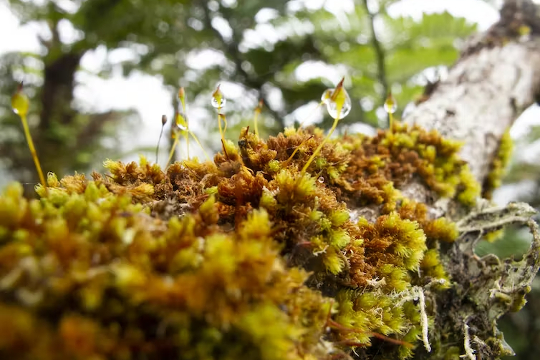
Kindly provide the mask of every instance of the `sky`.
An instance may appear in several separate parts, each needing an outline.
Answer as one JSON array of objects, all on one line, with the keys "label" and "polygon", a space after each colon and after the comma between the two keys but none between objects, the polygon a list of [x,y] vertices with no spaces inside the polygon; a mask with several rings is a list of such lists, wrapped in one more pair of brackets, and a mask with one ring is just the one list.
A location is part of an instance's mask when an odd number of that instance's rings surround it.
[{"label": "sky", "polygon": [[[161,115],[174,113],[171,104],[171,94],[163,87],[159,78],[135,72],[125,79],[118,68],[108,80],[95,75],[107,59],[112,63],[118,63],[128,57],[133,55],[122,49],[110,52],[103,48],[99,48],[86,54],[82,60],[82,66],[86,71],[78,73],[76,79],[79,84],[75,90],[75,96],[79,107],[101,111],[134,109],[138,111],[142,120],[142,124],[133,124],[138,127],[132,146],[154,146],[161,127]],[[492,5],[480,0],[403,0],[387,9],[391,16],[411,16],[418,19],[422,14],[447,11],[456,16],[465,17],[468,21],[477,23],[479,30],[485,30],[498,19],[498,11]],[[39,45],[36,35],[45,33],[47,29],[35,24],[21,25],[5,4],[0,1],[0,34],[10,34],[0,39],[0,54],[10,51],[39,51]],[[291,6],[299,6],[304,2],[309,7],[317,7],[324,6],[339,18],[343,11],[350,11],[353,7],[353,0],[294,0]],[[526,134],[529,125],[540,123],[540,109],[534,108],[527,112],[512,130],[512,136],[517,137]],[[338,81],[340,75],[336,72],[314,65],[298,70],[297,75],[301,80],[304,74],[312,74],[317,71],[328,76],[329,80]],[[207,52],[187,60],[199,64],[211,64],[221,60],[215,53]],[[68,42],[76,40],[79,35],[66,21],[61,30],[63,41]],[[265,35],[263,30],[250,33],[250,42],[256,42]],[[228,84],[223,84],[223,92],[239,96],[241,95],[233,88],[227,89]],[[69,11],[72,2],[65,0],[57,1]],[[371,0],[370,4],[372,8],[378,6],[376,0]],[[196,122],[196,114],[191,113],[192,124]],[[272,14],[261,14],[261,22],[266,17]],[[204,130],[193,127],[195,132]]]}]

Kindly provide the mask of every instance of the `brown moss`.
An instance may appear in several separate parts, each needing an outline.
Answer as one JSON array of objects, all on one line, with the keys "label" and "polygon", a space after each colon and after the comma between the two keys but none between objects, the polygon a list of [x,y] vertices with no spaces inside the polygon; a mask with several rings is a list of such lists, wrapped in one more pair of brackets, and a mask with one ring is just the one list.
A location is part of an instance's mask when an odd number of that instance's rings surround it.
[{"label": "brown moss", "polygon": [[[430,218],[426,205],[407,200],[398,190],[412,181],[421,181],[438,196],[463,197],[470,206],[476,189],[466,181],[468,169],[457,156],[459,145],[441,138],[437,133],[395,124],[392,132],[380,132],[373,138],[357,135],[326,143],[305,173],[299,172],[323,140],[320,129],[290,130],[264,141],[243,129],[237,146],[228,140],[212,163],[187,160],[170,165],[165,171],[141,158],[139,163],[104,162],[110,174],[93,174],[93,182],[80,174],[60,180],[50,174],[48,192],[38,188],[41,201],[25,201],[18,186],[9,187],[0,199],[0,278],[4,287],[0,293],[0,317],[17,330],[9,341],[0,342],[0,355],[31,358],[34,353],[23,347],[32,337],[24,323],[44,329],[42,358],[55,358],[53,347],[63,343],[60,353],[75,358],[128,358],[133,354],[154,358],[180,357],[187,359],[322,359],[373,342],[388,341],[402,358],[412,354],[404,342],[392,342],[380,334],[416,341],[419,323],[415,305],[407,300],[413,287],[427,282],[427,277],[447,278],[438,258],[437,241],[453,241],[458,234],[451,221]],[[351,208],[369,208],[373,215],[352,221]],[[1,310],[14,308],[11,316]]]},{"label": "brown moss", "polygon": [[[345,146],[351,150],[350,159],[347,168],[338,183],[349,196],[349,201],[360,201],[359,205],[364,205],[363,198],[381,200],[383,186],[390,181],[397,189],[411,181],[414,177],[418,177],[432,190],[440,196],[452,198],[467,193],[461,199],[467,206],[474,202],[474,197],[478,195],[478,187],[467,178],[469,171],[465,163],[458,156],[460,144],[443,138],[435,131],[428,132],[418,127],[394,123],[392,131],[379,131],[376,136],[370,138],[362,136],[348,136],[344,138]],[[373,187],[379,190],[378,194]]]}]

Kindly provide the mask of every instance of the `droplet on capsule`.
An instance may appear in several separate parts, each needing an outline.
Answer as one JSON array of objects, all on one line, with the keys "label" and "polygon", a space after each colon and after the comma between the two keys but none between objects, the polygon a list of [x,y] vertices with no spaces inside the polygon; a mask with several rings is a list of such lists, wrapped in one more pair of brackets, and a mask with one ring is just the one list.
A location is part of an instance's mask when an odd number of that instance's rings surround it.
[{"label": "droplet on capsule", "polygon": [[342,79],[338,85],[333,89],[328,89],[324,91],[322,95],[321,100],[326,106],[328,112],[332,118],[337,119],[337,118],[342,119],[350,113],[352,106],[351,100],[347,92],[343,86],[344,79]]},{"label": "droplet on capsule", "polygon": [[323,178],[322,176],[318,178],[318,182],[322,184],[323,182],[324,184],[324,176]]},{"label": "droplet on capsule", "polygon": [[217,88],[215,91],[212,95],[211,105],[218,110],[224,108],[226,104],[226,100],[223,96],[222,92],[220,90],[220,86],[219,84]]},{"label": "droplet on capsule", "polygon": [[179,112],[177,112],[176,116],[175,123],[178,129],[183,132],[188,130],[188,127],[187,122],[184,116]]},{"label": "droplet on capsule", "polygon": [[336,103],[331,101],[327,104],[327,110],[331,117],[335,119],[339,116],[339,120],[347,116],[350,112],[352,108],[351,103],[351,101],[348,95],[346,95],[346,100],[341,107],[341,109],[338,109],[338,107]]},{"label": "droplet on capsule", "polygon": [[322,103],[327,104],[329,101],[333,92],[336,90],[334,89],[328,89],[324,91],[321,97],[321,99]]},{"label": "droplet on capsule", "polygon": [[386,100],[384,104],[384,109],[387,113],[392,114],[396,112],[397,108],[397,102],[391,93],[389,93]]}]

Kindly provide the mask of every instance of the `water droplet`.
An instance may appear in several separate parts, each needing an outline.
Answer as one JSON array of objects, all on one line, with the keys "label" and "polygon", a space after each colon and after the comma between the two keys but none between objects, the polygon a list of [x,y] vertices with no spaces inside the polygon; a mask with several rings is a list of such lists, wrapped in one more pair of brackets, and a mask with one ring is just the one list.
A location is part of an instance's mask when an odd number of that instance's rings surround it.
[{"label": "water droplet", "polygon": [[181,136],[185,137],[187,134],[187,132],[185,128],[181,126],[175,126],[171,128],[172,132],[172,135],[171,135],[173,139],[177,138],[177,137]]},{"label": "water droplet", "polygon": [[322,103],[327,104],[329,101],[332,94],[335,89],[328,89],[324,91],[321,97],[321,99]]},{"label": "water droplet", "polygon": [[341,119],[348,115],[352,107],[351,100],[348,94],[343,85],[345,79],[343,78],[334,89],[328,89],[323,92],[321,99],[322,103],[326,105],[330,116],[337,120]]},{"label": "water droplet", "polygon": [[339,116],[339,119],[346,117],[350,112],[352,108],[351,100],[348,94],[344,88],[340,88],[335,95],[336,89],[327,89],[323,94],[321,100],[326,104],[327,110],[331,117],[335,119]]},{"label": "water droplet", "polygon": [[324,184],[324,176],[323,178],[322,176],[318,178],[318,182],[322,184],[323,182]]},{"label": "water droplet", "polygon": [[396,112],[397,108],[397,102],[391,93],[390,93],[387,98],[384,104],[384,110],[388,113],[392,114]]},{"label": "water droplet", "polygon": [[178,129],[183,132],[183,131],[187,131],[188,127],[187,122],[185,118],[182,114],[178,112],[176,115],[175,123]]},{"label": "water droplet", "polygon": [[224,108],[226,104],[226,99],[222,97],[220,101],[216,100],[216,98],[212,98],[212,99],[211,103],[214,108],[219,109]]},{"label": "water droplet", "polygon": [[211,105],[218,110],[224,108],[226,104],[226,99],[224,98],[219,85],[218,86],[215,91],[212,95]]}]

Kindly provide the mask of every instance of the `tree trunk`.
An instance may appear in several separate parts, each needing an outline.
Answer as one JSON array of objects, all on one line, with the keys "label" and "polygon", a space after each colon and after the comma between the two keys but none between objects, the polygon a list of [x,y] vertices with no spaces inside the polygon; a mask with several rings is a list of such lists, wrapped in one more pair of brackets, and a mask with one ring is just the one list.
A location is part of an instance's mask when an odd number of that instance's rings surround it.
[{"label": "tree trunk", "polygon": [[47,63],[44,72],[44,82],[41,94],[41,103],[42,107],[40,117],[39,130],[37,140],[38,151],[42,160],[44,168],[57,174],[64,174],[66,169],[65,155],[66,143],[70,140],[65,138],[65,134],[70,132],[60,128],[73,126],[76,111],[72,108],[75,73],[79,65],[82,55],[77,53],[68,53],[60,56],[51,63]]},{"label": "tree trunk", "polygon": [[[537,212],[526,204],[512,204],[500,208],[494,207],[487,201],[482,201],[474,211],[464,214],[457,203],[435,199],[430,206],[439,214],[453,217],[458,224],[461,236],[455,243],[442,249],[443,260],[454,284],[448,295],[426,294],[435,312],[434,334],[430,334],[430,342],[440,344],[438,353],[418,353],[417,358],[444,358],[456,344],[462,356],[471,359],[492,359],[513,353],[496,326],[496,320],[509,311],[517,311],[524,303],[524,298],[539,268],[540,239],[537,226],[530,218]],[[503,5],[500,21],[485,33],[471,41],[456,64],[450,69],[447,79],[438,83],[426,101],[419,104],[405,119],[407,123],[438,131],[446,137],[464,142],[461,157],[467,161],[475,179],[482,183],[486,180],[503,135],[521,113],[538,99],[540,91],[540,19],[537,15],[537,7],[529,0],[509,0]],[[529,226],[534,238],[531,248],[522,261],[500,260],[494,256],[479,258],[474,254],[475,243],[485,234],[513,222]],[[415,182],[402,187],[409,197],[425,201],[428,196],[426,188]]]},{"label": "tree trunk", "polygon": [[536,100],[540,92],[540,17],[532,16],[536,14],[536,6],[529,0],[511,0],[506,2],[501,12],[501,19],[485,34],[473,40],[465,50],[461,58],[450,71],[447,79],[439,83],[427,102],[423,102],[405,118],[408,123],[417,124],[426,129],[436,129],[444,136],[464,142],[462,156],[479,182],[483,182],[487,175],[502,135],[520,114]]}]

